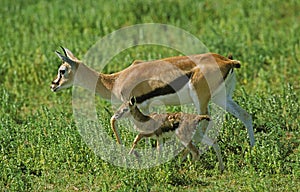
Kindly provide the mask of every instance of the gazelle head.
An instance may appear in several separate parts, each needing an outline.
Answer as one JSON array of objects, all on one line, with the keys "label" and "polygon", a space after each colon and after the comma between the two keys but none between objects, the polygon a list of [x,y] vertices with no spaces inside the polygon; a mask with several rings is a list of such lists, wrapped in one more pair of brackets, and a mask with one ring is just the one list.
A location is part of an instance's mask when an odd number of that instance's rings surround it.
[{"label": "gazelle head", "polygon": [[117,119],[124,118],[122,117],[127,117],[131,114],[131,110],[132,112],[136,106],[137,108],[136,103],[136,98],[131,96],[130,101],[124,102],[114,114],[114,118]]},{"label": "gazelle head", "polygon": [[70,87],[73,85],[75,74],[80,62],[72,53],[72,52],[65,48],[61,47],[64,53],[64,55],[57,51],[55,52],[57,55],[62,61],[63,62],[60,66],[58,70],[58,74],[56,79],[52,81],[50,88],[54,92],[61,90],[61,89]]}]

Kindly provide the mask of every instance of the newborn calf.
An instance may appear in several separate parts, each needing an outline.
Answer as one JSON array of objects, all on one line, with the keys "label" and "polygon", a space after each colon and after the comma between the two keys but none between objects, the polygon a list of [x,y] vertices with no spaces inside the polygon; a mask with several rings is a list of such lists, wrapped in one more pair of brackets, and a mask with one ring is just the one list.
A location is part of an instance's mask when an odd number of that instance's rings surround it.
[{"label": "newborn calf", "polygon": [[[119,119],[123,117],[131,114],[134,124],[135,129],[139,132],[134,141],[131,149],[129,153],[130,154],[132,153],[139,140],[140,140],[144,137],[151,137],[157,139],[157,148],[160,152],[160,144],[163,138],[168,137],[171,135],[175,134],[180,141],[192,154],[193,160],[199,160],[199,151],[197,147],[192,143],[193,136],[197,129],[198,124],[203,120],[210,120],[209,116],[206,115],[190,114],[180,112],[174,113],[165,113],[161,114],[153,113],[149,115],[143,114],[136,105],[136,101],[135,97],[132,97],[129,102],[123,103],[119,109],[115,113],[112,119]],[[217,155],[219,162],[219,166],[222,171],[224,168],[220,151],[217,151]],[[216,144],[218,148],[220,147]],[[111,125],[114,126],[114,124]]]}]

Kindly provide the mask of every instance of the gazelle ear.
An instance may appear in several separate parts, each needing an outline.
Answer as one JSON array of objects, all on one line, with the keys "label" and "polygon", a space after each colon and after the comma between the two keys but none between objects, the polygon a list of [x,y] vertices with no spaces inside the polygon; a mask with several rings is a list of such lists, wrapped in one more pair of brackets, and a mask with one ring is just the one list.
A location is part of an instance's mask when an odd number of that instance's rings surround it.
[{"label": "gazelle ear", "polygon": [[62,49],[66,57],[70,58],[70,59],[75,61],[79,61],[70,50],[61,46]]},{"label": "gazelle ear", "polygon": [[62,60],[65,61],[66,60],[66,56],[62,55],[60,52],[56,51],[55,50],[56,55]]},{"label": "gazelle ear", "polygon": [[76,61],[73,60],[57,51],[55,51],[56,55],[64,62],[66,62],[70,64],[71,66],[76,67],[77,64]]},{"label": "gazelle ear", "polygon": [[132,96],[129,103],[131,106],[135,105],[136,101],[136,99],[133,95],[133,98]]},{"label": "gazelle ear", "polygon": [[233,60],[233,56],[230,52],[230,54],[228,54],[227,58],[231,60]]}]

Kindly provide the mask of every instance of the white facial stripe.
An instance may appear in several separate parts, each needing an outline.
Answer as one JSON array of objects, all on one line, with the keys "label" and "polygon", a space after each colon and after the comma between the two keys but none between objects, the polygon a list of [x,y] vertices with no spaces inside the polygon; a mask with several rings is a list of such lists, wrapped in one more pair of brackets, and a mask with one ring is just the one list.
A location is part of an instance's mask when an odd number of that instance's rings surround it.
[{"label": "white facial stripe", "polygon": [[62,65],[59,69],[58,72],[60,72],[62,70],[67,70],[66,66]]},{"label": "white facial stripe", "polygon": [[57,79],[56,78],[53,82],[53,84],[58,84],[61,78],[60,72],[59,74],[58,72]]}]

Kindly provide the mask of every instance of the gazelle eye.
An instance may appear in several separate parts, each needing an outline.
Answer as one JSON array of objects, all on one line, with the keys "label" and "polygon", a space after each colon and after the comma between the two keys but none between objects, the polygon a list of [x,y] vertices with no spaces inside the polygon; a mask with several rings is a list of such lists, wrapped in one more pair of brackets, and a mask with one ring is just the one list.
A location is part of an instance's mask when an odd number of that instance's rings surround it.
[{"label": "gazelle eye", "polygon": [[61,69],[60,72],[60,74],[64,75],[66,71],[65,69]]}]

